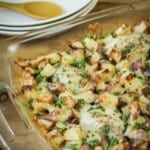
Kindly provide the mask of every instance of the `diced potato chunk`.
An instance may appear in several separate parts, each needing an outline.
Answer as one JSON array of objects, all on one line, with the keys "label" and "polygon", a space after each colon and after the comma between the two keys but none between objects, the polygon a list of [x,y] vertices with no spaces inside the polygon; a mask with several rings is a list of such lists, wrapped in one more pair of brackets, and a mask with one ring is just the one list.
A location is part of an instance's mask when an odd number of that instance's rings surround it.
[{"label": "diced potato chunk", "polygon": [[48,64],[47,64],[41,72],[41,74],[40,72],[41,76],[48,77],[52,76],[55,72],[56,70],[52,65]]}]

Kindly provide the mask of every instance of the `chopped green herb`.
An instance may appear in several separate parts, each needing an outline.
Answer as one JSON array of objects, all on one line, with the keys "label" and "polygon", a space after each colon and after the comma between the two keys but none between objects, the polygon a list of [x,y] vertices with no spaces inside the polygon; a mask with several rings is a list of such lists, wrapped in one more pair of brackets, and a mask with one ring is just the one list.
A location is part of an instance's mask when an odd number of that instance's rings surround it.
[{"label": "chopped green herb", "polygon": [[47,78],[42,76],[39,74],[35,77],[37,83],[43,82],[47,81]]},{"label": "chopped green herb", "polygon": [[118,92],[114,92],[113,94],[117,96],[118,96],[122,93]]},{"label": "chopped green herb", "polygon": [[80,60],[76,60],[72,65],[73,66],[80,69],[84,69],[86,64],[86,63],[84,59],[78,59]]},{"label": "chopped green herb", "polygon": [[75,143],[73,144],[70,145],[71,150],[78,150],[78,144]]},{"label": "chopped green herb", "polygon": [[117,45],[115,43],[114,47],[117,48]]},{"label": "chopped green herb", "polygon": [[40,68],[38,68],[34,70],[34,74],[36,75],[41,74],[39,73],[43,70]]},{"label": "chopped green herb", "polygon": [[52,79],[53,82],[59,82],[59,78],[57,74],[55,74]]},{"label": "chopped green herb", "polygon": [[97,37],[100,39],[104,39],[109,35],[105,33],[103,34],[101,34]]},{"label": "chopped green herb", "polygon": [[104,91],[101,89],[96,89],[95,92],[96,94],[100,94]]},{"label": "chopped green herb", "polygon": [[42,70],[43,69],[39,68],[34,70],[35,78],[36,82],[38,83],[47,81],[47,78],[40,75],[40,73]]},{"label": "chopped green herb", "polygon": [[103,43],[100,44],[103,46],[107,45],[103,42]]},{"label": "chopped green herb", "polygon": [[72,83],[70,79],[68,82],[70,85]]},{"label": "chopped green herb", "polygon": [[105,136],[107,136],[110,131],[110,126],[108,125],[104,125],[106,126],[101,127],[101,129],[100,129]]},{"label": "chopped green herb", "polygon": [[58,130],[62,133],[67,129],[67,123],[68,122],[64,121],[62,123],[61,121],[61,126],[58,126]]},{"label": "chopped green herb", "polygon": [[131,52],[131,51],[135,46],[135,44],[133,43],[129,43],[125,48],[123,51],[123,54],[126,55]]},{"label": "chopped green herb", "polygon": [[83,143],[87,144],[92,148],[93,148],[97,145],[98,145],[99,142],[98,139],[91,139],[87,140]]},{"label": "chopped green herb", "polygon": [[145,126],[145,124],[137,122],[134,124],[134,128],[138,129],[142,129],[146,131],[150,131],[150,126]]},{"label": "chopped green herb", "polygon": [[138,76],[138,78],[142,80],[144,78],[142,76]]},{"label": "chopped green herb", "polygon": [[145,62],[145,64],[146,68],[150,68],[150,60],[149,60]]},{"label": "chopped green herb", "polygon": [[88,109],[88,112],[96,109],[101,109],[99,110],[105,111],[105,108],[103,106],[99,105],[97,106],[93,106]]},{"label": "chopped green herb", "polygon": [[114,111],[115,113],[119,113],[121,112],[117,109],[115,109]]},{"label": "chopped green herb", "polygon": [[145,74],[145,79],[148,80],[150,80],[150,73],[146,75]]},{"label": "chopped green herb", "polygon": [[134,124],[134,128],[139,129],[141,129],[142,128],[142,124],[138,122],[137,122]]},{"label": "chopped green herb", "polygon": [[85,42],[85,41],[81,41],[81,43],[84,47],[86,43]]},{"label": "chopped green herb", "polygon": [[82,78],[86,79],[90,79],[90,75],[83,73],[85,74],[80,74]]},{"label": "chopped green herb", "polygon": [[103,54],[107,55],[107,52],[108,50],[104,48],[105,49],[102,49]]},{"label": "chopped green herb", "polygon": [[145,126],[143,129],[146,131],[150,131],[150,126],[148,127]]},{"label": "chopped green herb", "polygon": [[116,33],[115,32],[111,32],[111,34],[113,38],[117,37]]},{"label": "chopped green herb", "polygon": [[55,107],[60,107],[61,108],[63,100],[61,97],[60,98],[56,98],[54,99]]},{"label": "chopped green herb", "polygon": [[116,138],[111,138],[109,141],[108,146],[108,150],[110,150],[115,146],[118,144],[119,144],[119,140]]},{"label": "chopped green herb", "polygon": [[139,40],[143,40],[146,44],[150,44],[150,41],[144,38],[143,34],[139,39]]},{"label": "chopped green herb", "polygon": [[121,118],[124,123],[125,128],[124,132],[125,131],[128,125],[129,115],[122,115]]},{"label": "chopped green herb", "polygon": [[93,34],[89,32],[85,35],[88,36],[86,37],[93,38]]},{"label": "chopped green herb", "polygon": [[61,62],[58,62],[53,65],[53,66],[57,68],[61,66]]},{"label": "chopped green herb", "polygon": [[28,102],[30,105],[33,101],[33,98],[29,98]]},{"label": "chopped green herb", "polygon": [[63,132],[67,129],[65,128],[60,128],[58,129],[61,133],[65,133]]},{"label": "chopped green herb", "polygon": [[84,99],[78,99],[77,104],[81,105],[85,103]]}]

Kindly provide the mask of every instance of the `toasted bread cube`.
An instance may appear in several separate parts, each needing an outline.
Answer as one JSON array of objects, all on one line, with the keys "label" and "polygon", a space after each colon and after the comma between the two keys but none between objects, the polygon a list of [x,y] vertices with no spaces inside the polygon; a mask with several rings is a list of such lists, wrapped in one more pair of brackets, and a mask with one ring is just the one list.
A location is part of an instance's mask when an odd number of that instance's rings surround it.
[{"label": "toasted bread cube", "polygon": [[105,105],[103,106],[108,106],[115,107],[116,108],[118,104],[118,97],[114,95],[107,93],[109,92],[105,92],[99,95],[99,100],[100,104]]}]

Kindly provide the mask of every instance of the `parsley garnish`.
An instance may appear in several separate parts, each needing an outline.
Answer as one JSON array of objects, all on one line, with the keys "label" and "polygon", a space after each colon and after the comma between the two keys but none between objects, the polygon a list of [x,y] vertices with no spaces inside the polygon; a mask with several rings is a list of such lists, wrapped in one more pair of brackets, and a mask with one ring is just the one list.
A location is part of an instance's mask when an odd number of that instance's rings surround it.
[{"label": "parsley garnish", "polygon": [[105,108],[103,106],[99,105],[97,106],[93,106],[88,109],[88,112],[96,109],[101,109],[99,110],[105,111]]},{"label": "parsley garnish", "polygon": [[90,139],[86,141],[85,140],[84,144],[88,144],[91,148],[93,148],[99,143],[98,139]]},{"label": "parsley garnish", "polygon": [[84,69],[86,64],[86,63],[84,59],[80,59],[78,60],[77,60],[71,64],[73,66],[80,69]]},{"label": "parsley garnish", "polygon": [[111,32],[111,34],[113,38],[117,37],[116,33],[115,32]]},{"label": "parsley garnish", "polygon": [[108,125],[104,125],[106,126],[101,127],[101,129],[100,129],[105,136],[107,136],[110,131],[110,126]]},{"label": "parsley garnish", "polygon": [[112,149],[112,147],[117,146],[115,145],[119,144],[119,142],[117,138],[111,138],[109,141],[108,146],[108,150]]},{"label": "parsley garnish", "polygon": [[47,78],[40,75],[40,73],[42,70],[43,69],[39,68],[34,70],[35,78],[36,82],[38,83],[42,82],[47,81]]},{"label": "parsley garnish", "polygon": [[96,89],[95,92],[96,94],[100,94],[104,91],[101,89]]},{"label": "parsley garnish", "polygon": [[57,74],[55,74],[52,79],[53,82],[59,82],[59,78]]},{"label": "parsley garnish", "polygon": [[146,131],[150,131],[150,126],[148,127],[143,124],[144,123],[137,122],[134,124],[134,128],[138,129],[142,129]]},{"label": "parsley garnish", "polygon": [[33,98],[29,98],[28,102],[30,105],[33,101]]},{"label": "parsley garnish", "polygon": [[78,150],[78,144],[75,143],[73,144],[70,145],[71,150]]},{"label": "parsley garnish", "polygon": [[42,76],[39,74],[35,77],[37,83],[43,82],[47,81],[47,78]]},{"label": "parsley garnish", "polygon": [[61,62],[58,62],[53,65],[53,66],[57,68],[61,66]]},{"label": "parsley garnish", "polygon": [[85,74],[80,74],[82,78],[86,79],[90,79],[90,75],[83,73]]},{"label": "parsley garnish", "polygon": [[145,64],[146,68],[150,68],[150,60],[149,60],[145,62]]},{"label": "parsley garnish", "polygon": [[100,39],[104,39],[109,35],[105,33],[103,34],[101,34],[97,37]]},{"label": "parsley garnish", "polygon": [[86,34],[87,37],[92,38],[93,38],[93,34],[89,32],[89,33]]},{"label": "parsley garnish", "polygon": [[120,94],[120,92],[114,92],[113,94],[117,96],[121,95]]},{"label": "parsley garnish", "polygon": [[131,52],[131,51],[135,46],[135,44],[133,43],[129,43],[125,48],[123,51],[123,54],[126,55]]},{"label": "parsley garnish", "polygon": [[120,117],[121,119],[124,123],[125,128],[124,132],[125,131],[128,125],[129,116],[127,115],[123,115]]},{"label": "parsley garnish", "polygon": [[78,99],[77,104],[80,105],[84,104],[85,103],[84,99]]},{"label": "parsley garnish", "polygon": [[63,100],[61,96],[60,98],[55,98],[54,101],[55,107],[57,107],[61,108]]},{"label": "parsley garnish", "polygon": [[108,50],[105,48],[103,49],[102,50],[103,54],[106,55]]},{"label": "parsley garnish", "polygon": [[61,122],[62,126],[58,128],[60,129],[59,130],[62,134],[67,128],[67,123],[68,122],[65,121]]}]

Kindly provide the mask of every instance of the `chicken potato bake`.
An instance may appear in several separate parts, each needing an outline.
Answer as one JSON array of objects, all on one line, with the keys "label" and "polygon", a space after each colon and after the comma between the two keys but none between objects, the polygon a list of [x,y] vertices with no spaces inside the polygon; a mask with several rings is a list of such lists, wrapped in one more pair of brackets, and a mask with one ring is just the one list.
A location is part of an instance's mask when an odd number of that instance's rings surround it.
[{"label": "chicken potato bake", "polygon": [[30,110],[32,118],[46,139],[50,142],[54,149],[71,150],[146,150],[150,149],[150,33],[150,23],[146,21],[143,21],[133,27],[129,25],[124,24],[112,33],[101,33],[99,34],[89,33],[81,40],[74,40],[69,42],[70,51],[60,51],[51,53],[45,56],[41,56],[35,59],[19,59],[14,62],[23,70],[21,81],[21,93],[27,106]]}]

